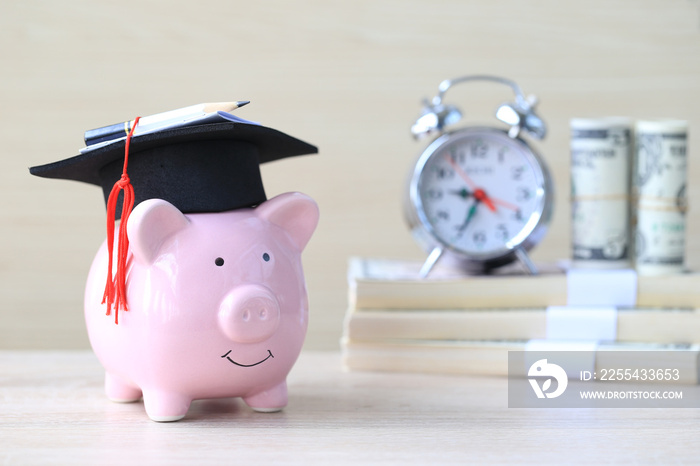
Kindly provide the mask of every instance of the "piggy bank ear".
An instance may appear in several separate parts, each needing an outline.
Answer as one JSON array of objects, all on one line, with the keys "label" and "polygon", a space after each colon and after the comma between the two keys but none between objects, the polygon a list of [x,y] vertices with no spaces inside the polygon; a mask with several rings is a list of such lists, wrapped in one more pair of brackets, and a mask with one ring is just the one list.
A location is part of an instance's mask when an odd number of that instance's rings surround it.
[{"label": "piggy bank ear", "polygon": [[274,224],[279,226],[289,233],[299,250],[303,250],[311,237],[318,223],[319,215],[319,210],[315,201],[309,197],[301,193],[286,193],[275,197],[263,203],[255,209],[259,217],[267,220]]},{"label": "piggy bank ear", "polygon": [[149,199],[136,206],[128,219],[127,230],[131,250],[137,260],[149,264],[153,262],[165,241],[174,234],[186,227],[189,223],[188,219],[174,206],[165,200],[157,199]]}]

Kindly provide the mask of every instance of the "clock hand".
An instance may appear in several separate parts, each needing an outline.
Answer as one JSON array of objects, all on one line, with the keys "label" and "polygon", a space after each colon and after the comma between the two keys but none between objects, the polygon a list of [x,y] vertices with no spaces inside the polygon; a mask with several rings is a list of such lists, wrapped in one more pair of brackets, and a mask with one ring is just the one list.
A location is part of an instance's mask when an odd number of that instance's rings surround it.
[{"label": "clock hand", "polygon": [[470,197],[474,197],[485,204],[486,204],[489,209],[495,211],[494,205],[499,205],[507,208],[513,210],[518,210],[518,207],[512,204],[502,200],[495,198],[489,197],[482,189],[478,189],[473,193],[466,189],[465,187],[460,190],[456,190],[454,189],[447,192],[450,194],[454,194],[459,196],[465,200]]},{"label": "clock hand", "polygon": [[451,190],[447,192],[450,194],[454,194],[458,195],[464,199],[466,200],[468,198],[473,196],[473,193],[466,189],[467,188],[463,188],[460,190]]},{"label": "clock hand", "polygon": [[496,212],[496,208],[492,200],[491,200],[483,189],[479,188],[474,192],[474,196],[476,200],[484,203],[492,212]]},{"label": "clock hand", "polygon": [[458,233],[457,237],[460,237],[464,232],[474,216],[476,212],[479,202],[477,199],[472,205],[469,210],[466,218],[463,224],[461,225],[457,228],[459,233]]},{"label": "clock hand", "polygon": [[489,201],[495,204],[506,208],[515,212],[516,214],[516,219],[522,220],[522,215],[520,207],[509,202],[496,198],[489,198]]},{"label": "clock hand", "polygon": [[454,160],[448,153],[446,157],[448,162],[455,171],[467,184],[471,188],[473,192],[478,189],[476,185],[466,173]]},{"label": "clock hand", "polygon": [[516,211],[519,210],[519,207],[513,204],[503,200],[496,198],[490,198],[490,200],[495,204],[506,208],[512,210]]},{"label": "clock hand", "polygon": [[477,187],[476,185],[462,168],[456,163],[452,157],[448,154],[446,158],[448,162],[455,171],[467,184],[471,188],[473,192],[474,197],[479,201],[484,203],[490,210],[494,212],[496,211],[496,207],[486,194],[486,192],[482,189]]}]

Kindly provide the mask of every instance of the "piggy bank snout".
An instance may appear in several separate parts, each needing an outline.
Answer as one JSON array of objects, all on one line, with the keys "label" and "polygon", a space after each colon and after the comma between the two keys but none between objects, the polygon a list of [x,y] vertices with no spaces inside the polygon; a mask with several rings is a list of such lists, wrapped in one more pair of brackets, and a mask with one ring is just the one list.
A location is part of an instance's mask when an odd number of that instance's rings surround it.
[{"label": "piggy bank snout", "polygon": [[280,309],[278,301],[273,293],[268,288],[258,285],[244,285],[238,287],[229,293],[222,302],[219,312],[219,325],[224,334],[233,341],[241,343],[252,343],[265,340],[273,335],[279,325],[280,315]]}]

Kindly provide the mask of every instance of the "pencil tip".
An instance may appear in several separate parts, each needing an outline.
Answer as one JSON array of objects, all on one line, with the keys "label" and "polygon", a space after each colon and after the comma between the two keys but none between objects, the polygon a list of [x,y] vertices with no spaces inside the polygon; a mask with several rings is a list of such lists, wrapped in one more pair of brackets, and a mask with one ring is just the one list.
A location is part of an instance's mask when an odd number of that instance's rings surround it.
[{"label": "pencil tip", "polygon": [[237,106],[240,107],[244,106],[250,103],[250,101],[237,101]]}]

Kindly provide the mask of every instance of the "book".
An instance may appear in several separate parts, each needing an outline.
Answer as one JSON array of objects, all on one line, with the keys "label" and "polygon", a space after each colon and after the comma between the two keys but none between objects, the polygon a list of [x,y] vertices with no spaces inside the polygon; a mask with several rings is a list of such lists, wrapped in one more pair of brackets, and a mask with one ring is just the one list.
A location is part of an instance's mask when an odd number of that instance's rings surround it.
[{"label": "book", "polygon": [[[547,311],[543,308],[483,309],[351,309],[345,316],[344,335],[352,340],[363,341],[386,340],[518,340],[543,339],[547,337]],[[700,309],[621,308],[617,310],[616,341],[623,342],[673,343],[700,343]]]},{"label": "book", "polygon": [[[350,308],[399,309],[477,309],[500,308],[545,308],[549,306],[563,306],[567,304],[567,276],[564,268],[542,266],[540,275],[526,275],[516,269],[506,269],[496,274],[484,276],[467,276],[458,271],[447,269],[435,269],[428,278],[419,278],[420,263],[379,259],[352,258],[348,267]],[[636,308],[700,308],[700,273],[684,273],[664,276],[637,276],[637,287]]]},{"label": "book", "polygon": [[[683,383],[697,383],[700,352],[700,291],[696,290],[700,274],[687,274],[658,277],[636,277],[636,288],[632,288],[634,306],[574,309],[579,313],[569,321],[567,302],[567,275],[563,267],[544,267],[538,276],[523,275],[519,270],[505,268],[492,276],[465,276],[460,270],[436,269],[427,280],[419,277],[420,263],[375,259],[352,258],[349,265],[349,306],[345,318],[341,347],[344,367],[349,370],[412,372],[503,376],[508,374],[508,351],[528,352],[542,345],[549,351],[574,351],[579,355],[595,347],[595,367],[617,366],[632,368],[680,360],[685,370]],[[558,337],[563,322],[567,328],[593,327],[597,336],[601,327],[609,330],[605,337]]]},{"label": "book", "polygon": [[[508,351],[528,351],[528,342],[512,340],[489,341],[441,340],[360,341],[343,338],[341,344],[343,366],[347,370],[396,372],[411,372],[460,375],[504,376],[508,375]],[[633,370],[638,369],[673,367],[679,368],[680,376],[676,383],[696,384],[698,380],[698,361],[700,354],[700,344],[630,344],[601,342],[594,350],[595,360],[593,370],[625,368]],[[558,349],[552,347],[550,351],[569,351],[565,345]],[[641,351],[645,352],[645,357],[640,357]]]}]

